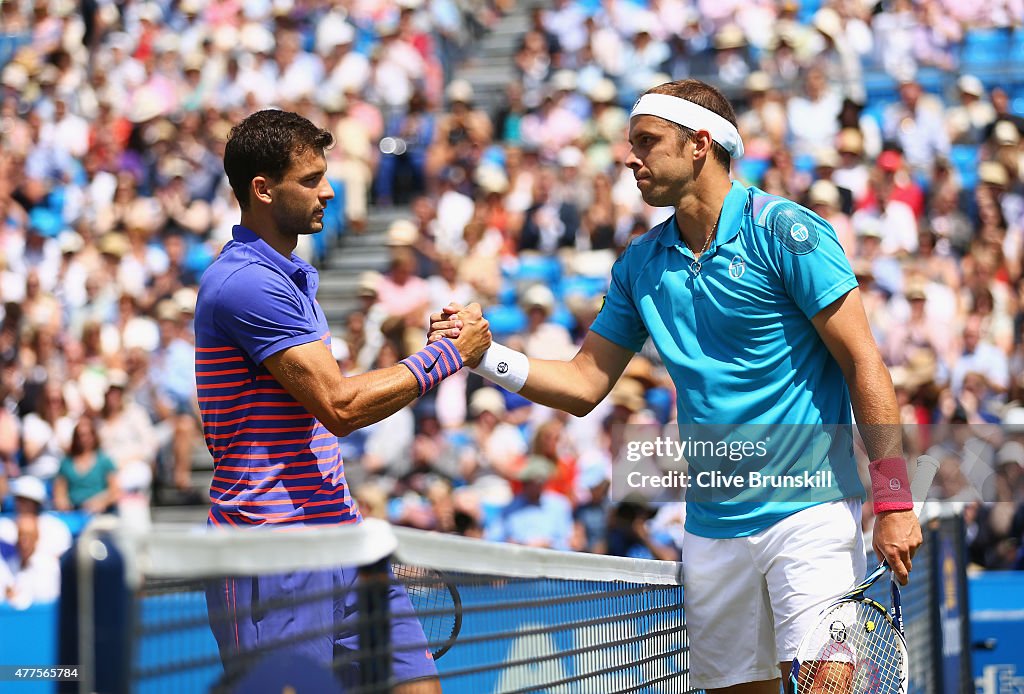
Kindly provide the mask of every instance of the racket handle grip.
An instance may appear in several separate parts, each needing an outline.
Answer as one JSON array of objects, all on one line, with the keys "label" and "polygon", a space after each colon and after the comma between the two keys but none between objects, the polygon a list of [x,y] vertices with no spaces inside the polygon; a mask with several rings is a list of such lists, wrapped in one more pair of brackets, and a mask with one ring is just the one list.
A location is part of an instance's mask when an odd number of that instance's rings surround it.
[{"label": "racket handle grip", "polygon": [[912,498],[914,501],[914,511],[916,516],[920,517],[925,503],[926,497],[939,466],[939,462],[933,457],[926,455],[922,455],[917,458],[917,467],[911,485]]}]

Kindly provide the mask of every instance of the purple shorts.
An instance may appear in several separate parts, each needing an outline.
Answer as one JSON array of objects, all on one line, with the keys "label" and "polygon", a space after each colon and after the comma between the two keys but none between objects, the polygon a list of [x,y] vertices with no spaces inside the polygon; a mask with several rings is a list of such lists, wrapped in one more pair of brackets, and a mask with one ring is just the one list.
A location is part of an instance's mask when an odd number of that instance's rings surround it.
[{"label": "purple shorts", "polygon": [[[358,572],[354,567],[328,570],[302,571],[278,575],[219,579],[209,584],[206,593],[210,621],[226,671],[237,667],[238,657],[257,646],[297,654],[328,667],[335,663],[336,674],[346,689],[359,683],[359,666],[355,656],[359,648],[356,581]],[[438,676],[437,669],[428,649],[425,635],[404,588],[392,582],[388,595],[391,618],[390,646],[393,652],[392,674],[395,681],[402,682]]]}]

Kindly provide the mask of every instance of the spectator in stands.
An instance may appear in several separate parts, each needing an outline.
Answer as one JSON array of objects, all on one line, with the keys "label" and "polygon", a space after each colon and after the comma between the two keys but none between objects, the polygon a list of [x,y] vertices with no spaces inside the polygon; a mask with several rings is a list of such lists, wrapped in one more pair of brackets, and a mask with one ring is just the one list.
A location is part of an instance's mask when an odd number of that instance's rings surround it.
[{"label": "spectator in stands", "polygon": [[56,380],[47,380],[37,391],[36,400],[31,412],[25,415],[22,424],[22,443],[23,469],[27,474],[48,480],[54,477],[69,447],[75,422],[68,412],[60,382]]},{"label": "spectator in stands", "polygon": [[946,125],[949,139],[952,144],[979,144],[983,141],[986,128],[996,119],[996,112],[991,103],[985,100],[985,91],[981,80],[973,75],[965,74],[956,81],[960,104],[946,110]]},{"label": "spectator in stands", "polygon": [[524,331],[524,337],[526,352],[529,356],[537,358],[560,359],[575,354],[575,348],[570,335],[565,327],[550,320],[555,307],[555,297],[549,288],[542,284],[533,284],[522,295],[521,304],[527,318],[527,325]]},{"label": "spectator in stands", "polygon": [[738,117],[739,131],[744,140],[747,156],[764,159],[769,157],[773,150],[784,144],[787,127],[785,107],[777,92],[773,89],[772,78],[768,73],[761,71],[750,73],[745,82],[748,104],[748,109]]},{"label": "spectator in stands", "polygon": [[607,551],[608,555],[648,559],[658,559],[670,561],[678,561],[678,549],[665,545],[653,538],[648,525],[649,521],[655,514],[655,510],[643,502],[622,501],[612,509],[607,530]]},{"label": "spectator in stands", "polygon": [[120,493],[116,467],[108,454],[100,448],[96,427],[92,417],[83,416],[75,427],[69,452],[62,462],[54,482],[54,505],[60,511],[80,510],[92,513],[103,513],[111,510],[116,506]]},{"label": "spectator in stands", "polygon": [[959,396],[962,391],[967,374],[976,374],[983,377],[986,391],[986,398],[998,398],[1005,395],[1009,384],[1009,377],[1007,356],[991,343],[982,340],[983,316],[973,313],[967,319],[962,332],[961,353],[951,369],[950,386],[954,395]]},{"label": "spectator in stands", "polygon": [[545,486],[545,490],[556,492],[565,497],[575,506],[576,500],[577,483],[579,472],[576,457],[565,434],[565,424],[557,414],[556,416],[539,425],[534,432],[531,454],[543,458],[553,465],[553,471]]},{"label": "spectator in stands", "polygon": [[109,453],[118,473],[119,487],[125,495],[135,495],[148,498],[156,466],[159,447],[159,440],[148,414],[132,397],[128,391],[129,377],[122,369],[109,371],[107,376],[108,382],[97,431],[100,448]]},{"label": "spectator in stands", "polygon": [[506,422],[507,407],[501,393],[494,388],[484,387],[476,390],[470,398],[468,411],[470,418],[467,428],[467,436],[469,447],[469,457],[463,459],[462,468],[465,479],[474,481],[480,474],[494,472],[509,478],[513,470],[527,451],[527,443],[520,429]]},{"label": "spectator in stands", "polygon": [[931,169],[936,157],[948,157],[951,148],[942,115],[943,111],[941,102],[935,97],[925,93],[913,73],[904,72],[899,79],[899,91],[900,101],[886,108],[883,119],[883,133],[885,138],[898,143],[913,174],[918,177],[925,176]]},{"label": "spectator in stands", "polygon": [[794,155],[812,155],[817,149],[833,145],[833,139],[838,131],[837,117],[840,111],[841,98],[829,84],[823,70],[817,67],[811,67],[805,73],[803,83],[803,95],[793,97],[789,100],[787,112]]},{"label": "spectator in stands", "polygon": [[544,457],[531,455],[514,477],[522,486],[521,490],[502,511],[498,519],[486,529],[487,539],[531,546],[565,550],[573,549],[573,519],[570,501],[562,495],[545,489],[545,485],[555,471],[555,466]]},{"label": "spectator in stands", "polygon": [[38,478],[28,475],[23,475],[10,481],[10,492],[14,500],[14,517],[0,517],[0,545],[5,544],[12,546],[17,544],[19,529],[18,519],[22,516],[31,516],[37,518],[38,530],[38,551],[58,558],[71,547],[72,537],[68,527],[58,516],[45,511],[48,497],[45,484]]},{"label": "spectator in stands", "polygon": [[159,419],[166,423],[159,437],[169,458],[169,470],[161,470],[161,474],[170,473],[170,480],[177,491],[191,490],[191,457],[199,438],[196,385],[194,375],[194,345],[191,330],[186,324],[187,313],[194,310],[194,293],[188,307],[173,299],[163,299],[155,308],[160,336],[157,348],[151,355],[150,377],[157,386],[158,399],[156,404]]},{"label": "spectator in stands", "polygon": [[53,602],[60,596],[60,570],[57,557],[39,548],[39,521],[37,516],[26,514],[17,517],[17,543],[13,556],[4,556],[0,564],[0,593],[7,603],[16,609],[24,609],[34,604]]},{"label": "spectator in stands", "polygon": [[882,242],[880,250],[884,256],[896,257],[914,252],[917,246],[917,224],[912,208],[905,202],[895,198],[896,189],[895,172],[900,165],[898,153],[889,151],[879,158],[878,165],[870,178],[869,193],[861,208],[852,216],[855,228],[863,229],[869,227],[876,228],[882,232]]},{"label": "spectator in stands", "polygon": [[448,167],[472,167],[476,165],[482,152],[491,142],[493,134],[491,122],[486,113],[474,106],[474,90],[466,80],[453,80],[446,89],[445,94],[451,111],[440,118],[434,131],[434,138],[430,148],[426,170],[429,176],[436,176]]},{"label": "spectator in stands", "polygon": [[808,192],[807,203],[809,208],[831,224],[835,231],[848,259],[852,259],[856,252],[856,236],[853,224],[849,216],[842,212],[839,188],[830,180],[819,180],[813,183]]}]

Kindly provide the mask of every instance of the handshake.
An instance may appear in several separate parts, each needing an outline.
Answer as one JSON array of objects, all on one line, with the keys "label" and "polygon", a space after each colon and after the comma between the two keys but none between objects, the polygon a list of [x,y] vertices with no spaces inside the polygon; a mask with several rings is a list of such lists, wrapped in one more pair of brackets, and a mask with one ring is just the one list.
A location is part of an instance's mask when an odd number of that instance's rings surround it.
[{"label": "handshake", "polygon": [[488,321],[483,318],[481,306],[476,302],[463,307],[453,302],[442,308],[440,312],[431,314],[428,332],[428,345],[444,338],[450,338],[459,352],[466,366],[472,368],[479,364],[484,354],[491,345],[492,339]]}]

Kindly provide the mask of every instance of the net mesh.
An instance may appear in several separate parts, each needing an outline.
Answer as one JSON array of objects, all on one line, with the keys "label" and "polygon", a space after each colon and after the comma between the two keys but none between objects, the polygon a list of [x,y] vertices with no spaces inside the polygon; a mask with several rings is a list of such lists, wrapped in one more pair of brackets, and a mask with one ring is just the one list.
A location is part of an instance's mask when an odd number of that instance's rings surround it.
[{"label": "net mesh", "polygon": [[820,694],[902,694],[904,664],[906,656],[900,639],[882,607],[859,601],[839,603],[824,613],[810,636],[801,647],[798,657],[801,663],[797,678],[797,691]]},{"label": "net mesh", "polygon": [[[298,581],[308,573],[334,575],[331,565],[293,571],[258,573],[238,568],[256,550],[269,557],[296,541],[299,533],[271,534],[234,549],[229,542],[215,552],[198,551],[206,541],[201,534],[191,540],[198,552],[190,554],[189,543],[179,543],[168,558],[156,532],[141,553],[162,558],[157,567],[144,559],[135,562],[140,574],[131,595],[133,622],[129,692],[250,692],[254,682],[270,685],[280,670],[303,663],[303,680],[327,673],[348,694],[391,691],[394,675],[368,674],[383,661],[423,658],[425,648],[433,653],[444,692],[653,693],[689,692],[688,653],[679,568],[670,563],[614,558],[522,548],[402,531],[389,573],[364,572],[351,583],[332,579]],[[341,632],[355,637],[358,648],[334,648],[330,667],[319,667],[301,659]],[[396,629],[381,631],[381,624],[407,616],[422,624],[426,640],[412,639]],[[286,624],[281,638],[272,638],[278,617],[298,607],[305,616],[301,630]],[[409,603],[387,600],[392,585],[404,586]],[[262,631],[258,649],[246,642],[253,627]],[[333,616],[317,623],[308,618],[313,612]],[[379,585],[376,604],[369,586]]]},{"label": "net mesh", "polygon": [[[434,654],[445,692],[473,693],[539,691],[602,694],[617,692],[690,692],[689,653],[678,564],[546,551],[388,528],[391,545],[358,532],[323,529],[283,533],[219,535],[156,528],[122,545],[130,576],[129,642],[123,691],[139,692],[251,691],[252,681],[271,681],[276,673],[263,671],[268,660],[288,665],[281,653],[343,633],[357,634],[366,647],[335,649],[328,659],[326,686],[310,690],[331,692],[339,673],[349,673],[345,693],[386,691],[391,683],[379,672],[395,653]],[[935,557],[925,550],[916,556],[911,584],[902,591],[910,667],[908,694],[936,691],[936,631],[933,620]],[[243,598],[270,582],[286,582],[293,574],[348,565],[369,566],[386,556],[393,557],[394,575],[365,576],[346,585],[329,582],[290,586],[279,601],[331,616],[326,621],[280,631],[284,637],[274,640],[273,612],[282,605],[264,596],[254,602]],[[423,625],[421,640],[391,639],[380,624],[381,605],[391,584],[403,584],[409,595],[405,616]],[[263,628],[259,648],[249,647],[243,627],[236,651],[223,658],[213,631],[234,640],[234,623]],[[77,645],[82,664],[104,648],[98,641]],[[867,595],[888,605],[888,587],[881,580]],[[108,615],[98,611],[84,618],[96,624],[97,640]],[[311,678],[320,674],[317,668],[298,668]],[[385,682],[380,686],[368,682],[365,672]],[[96,591],[106,582],[96,574]],[[210,595],[222,596],[210,607]]]}]

